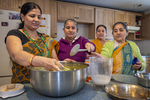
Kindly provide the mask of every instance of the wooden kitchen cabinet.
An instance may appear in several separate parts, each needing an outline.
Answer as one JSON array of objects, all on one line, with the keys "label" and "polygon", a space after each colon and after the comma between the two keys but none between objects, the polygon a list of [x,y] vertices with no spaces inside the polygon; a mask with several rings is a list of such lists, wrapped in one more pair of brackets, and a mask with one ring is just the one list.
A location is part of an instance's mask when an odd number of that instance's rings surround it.
[{"label": "wooden kitchen cabinet", "polygon": [[26,3],[25,2],[25,0],[0,0],[0,9],[8,10],[19,11],[20,7],[21,9],[22,4]]},{"label": "wooden kitchen cabinet", "polygon": [[101,24],[104,25],[105,25],[106,21],[105,22],[106,18],[105,13],[106,15],[106,13],[104,8],[95,8],[95,29],[96,31],[96,27]]},{"label": "wooden kitchen cabinet", "polygon": [[35,2],[36,3],[41,7],[43,14],[45,14],[49,13],[49,7],[48,3],[49,5],[49,0],[0,0],[0,6],[1,4],[0,9],[8,10],[19,11],[20,11],[21,6],[26,2]]},{"label": "wooden kitchen cabinet", "polygon": [[83,23],[94,23],[94,8],[95,7],[82,5],[69,3],[58,2],[58,21],[64,21],[68,19],[74,19],[78,22]]},{"label": "wooden kitchen cabinet", "polygon": [[127,24],[129,26],[135,26],[135,13],[122,11],[115,11],[115,23],[118,22],[123,22]]},{"label": "wooden kitchen cabinet", "polygon": [[146,57],[146,73],[150,73],[150,57]]},{"label": "wooden kitchen cabinet", "polygon": [[115,23],[118,22],[126,22],[125,15],[125,11],[120,11],[116,10],[115,13],[115,21],[114,19]]},{"label": "wooden kitchen cabinet", "polygon": [[[135,26],[140,27],[140,30],[135,33],[129,33],[129,35],[127,37],[128,40],[144,40],[143,32],[144,34],[143,29],[144,26],[143,25],[143,21],[142,17],[143,19],[143,14],[141,13],[130,13],[134,15],[134,23],[136,24],[132,25],[128,25],[131,26]],[[140,26],[138,22],[139,19],[142,20],[142,24]],[[132,15],[129,16],[131,17]],[[132,23],[133,23],[133,22],[132,21]],[[131,18],[130,18],[130,19],[131,19]]]},{"label": "wooden kitchen cabinet", "polygon": [[38,4],[42,10],[42,13],[45,14],[49,14],[49,0],[27,0],[29,1],[33,2],[32,1]]},{"label": "wooden kitchen cabinet", "polygon": [[[135,13],[135,26],[140,27],[140,30],[133,34],[135,34],[135,40],[144,40],[143,35],[144,34],[142,30],[143,30],[143,22],[142,24],[143,20],[143,14],[141,13]],[[141,20],[141,24],[140,26],[138,20]]]},{"label": "wooden kitchen cabinet", "polygon": [[64,21],[68,19],[75,19],[75,13],[76,5],[75,4],[67,3],[58,2],[58,21]]},{"label": "wooden kitchen cabinet", "polygon": [[51,16],[51,26],[50,24],[51,28],[51,37],[56,38],[57,36],[57,2],[50,2],[49,5],[49,13]]},{"label": "wooden kitchen cabinet", "polygon": [[106,39],[113,39],[112,30],[112,28],[114,24],[114,20],[115,16],[114,15],[114,10],[108,9],[105,10],[106,14],[106,20],[105,24],[107,28],[107,34]]},{"label": "wooden kitchen cabinet", "polygon": [[94,23],[94,7],[82,5],[76,5],[76,15],[77,19],[76,20],[77,22],[90,23]]},{"label": "wooden kitchen cabinet", "polygon": [[48,14],[49,12],[49,0],[23,0],[21,1],[30,2],[34,2],[39,5],[42,10],[42,14]]},{"label": "wooden kitchen cabinet", "polygon": [[136,25],[137,21],[136,23],[137,19],[138,19],[143,16],[141,13],[126,12],[124,11],[115,11],[115,22],[119,22],[120,21],[126,23],[127,26],[136,26],[140,27],[140,29],[137,33],[129,33],[129,35],[127,37],[128,40],[142,40],[142,36],[143,32],[142,33],[143,27],[141,27],[143,25],[138,26],[140,25]]},{"label": "wooden kitchen cabinet", "polygon": [[135,26],[135,13],[130,12],[126,12],[125,15],[125,21],[128,26]]},{"label": "wooden kitchen cabinet", "polygon": [[141,27],[142,31],[142,35],[143,39],[147,40],[150,39],[150,26],[149,28],[150,24],[150,14],[148,14],[142,17],[142,26]]},{"label": "wooden kitchen cabinet", "polygon": [[98,8],[94,8],[94,10],[95,16],[94,14],[95,18],[95,23],[90,25],[89,26],[89,32],[88,36],[89,34],[89,39],[95,39],[96,37],[95,33],[96,35],[96,30],[97,26],[101,24],[104,25],[105,23],[105,10],[106,9],[102,8],[96,7]]},{"label": "wooden kitchen cabinet", "polygon": [[95,7],[95,24],[90,25],[89,30],[89,38],[91,39],[95,39],[96,38],[95,35],[97,26],[101,24],[106,26],[107,28],[107,34],[106,39],[113,39],[112,31],[112,27],[114,23],[114,10],[101,8],[97,7],[96,9]]}]

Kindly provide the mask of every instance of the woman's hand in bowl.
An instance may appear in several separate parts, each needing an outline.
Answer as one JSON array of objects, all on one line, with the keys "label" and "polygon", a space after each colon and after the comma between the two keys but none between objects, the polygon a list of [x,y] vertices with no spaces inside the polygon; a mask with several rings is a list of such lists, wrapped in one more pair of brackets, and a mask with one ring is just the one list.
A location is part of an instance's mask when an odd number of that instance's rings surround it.
[{"label": "woman's hand in bowl", "polygon": [[44,68],[48,71],[60,71],[64,69],[64,66],[60,63],[58,63],[60,62],[55,59],[47,58],[49,59],[45,59]]}]

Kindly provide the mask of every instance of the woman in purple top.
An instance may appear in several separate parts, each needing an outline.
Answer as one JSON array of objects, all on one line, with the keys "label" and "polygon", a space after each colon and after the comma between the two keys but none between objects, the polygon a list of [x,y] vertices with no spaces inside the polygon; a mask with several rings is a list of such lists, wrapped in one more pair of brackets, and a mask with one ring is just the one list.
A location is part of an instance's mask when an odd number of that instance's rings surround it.
[{"label": "woman in purple top", "polygon": [[77,52],[74,56],[70,56],[70,52],[73,47],[77,44],[80,44],[80,49],[88,49],[88,52],[93,52],[95,51],[95,45],[92,43],[87,39],[81,36],[77,36],[78,28],[77,22],[76,21],[72,19],[69,19],[65,21],[63,30],[65,35],[65,37],[61,38],[59,42],[60,46],[60,47],[58,55],[60,61],[72,61],[85,62],[85,61],[87,54],[86,54],[87,52]]}]

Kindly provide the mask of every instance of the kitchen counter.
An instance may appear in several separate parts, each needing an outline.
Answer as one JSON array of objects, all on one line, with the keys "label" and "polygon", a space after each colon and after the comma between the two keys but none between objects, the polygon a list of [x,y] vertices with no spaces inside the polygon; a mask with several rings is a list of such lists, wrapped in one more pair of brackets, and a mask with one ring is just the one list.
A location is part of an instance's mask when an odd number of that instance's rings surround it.
[{"label": "kitchen counter", "polygon": [[[71,95],[65,97],[61,97],[57,98],[45,96],[41,94],[40,94],[34,90],[30,83],[28,84],[24,84],[25,92],[21,94],[14,97],[11,97],[4,100],[51,100],[49,99],[56,100],[61,100],[59,99],[64,100],[111,100],[107,93],[104,91],[99,91],[93,90],[93,84],[91,83],[86,82],[85,86],[79,91]],[[130,84],[138,85],[136,77],[127,75],[118,74],[115,74],[114,73],[113,78],[117,80],[118,81],[110,81],[109,85],[110,84],[121,84],[125,83]],[[2,100],[2,98],[0,98],[0,100]],[[121,82],[118,82],[119,81]]]},{"label": "kitchen counter", "polygon": [[142,56],[146,57],[150,57],[150,55],[146,55],[142,54]]}]

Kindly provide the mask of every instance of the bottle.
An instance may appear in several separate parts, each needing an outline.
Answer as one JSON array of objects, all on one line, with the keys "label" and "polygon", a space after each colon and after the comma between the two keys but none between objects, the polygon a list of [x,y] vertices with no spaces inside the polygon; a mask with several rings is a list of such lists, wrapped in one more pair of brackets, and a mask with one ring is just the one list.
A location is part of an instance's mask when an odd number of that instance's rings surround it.
[{"label": "bottle", "polygon": [[140,27],[141,23],[141,19],[138,20],[138,24]]}]

